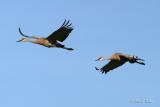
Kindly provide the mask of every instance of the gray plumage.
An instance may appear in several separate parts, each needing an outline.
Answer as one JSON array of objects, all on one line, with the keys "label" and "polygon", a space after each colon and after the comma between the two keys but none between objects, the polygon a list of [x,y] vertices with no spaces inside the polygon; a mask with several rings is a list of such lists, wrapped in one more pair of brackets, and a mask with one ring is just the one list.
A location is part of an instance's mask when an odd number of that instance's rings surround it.
[{"label": "gray plumage", "polygon": [[69,50],[73,50],[72,48],[68,48],[64,46],[66,45],[63,45],[59,42],[63,42],[69,35],[73,29],[72,26],[71,28],[72,23],[68,23],[70,22],[65,20],[60,28],[55,31],[47,37],[45,38],[33,36],[29,36],[24,34],[24,32],[23,34],[21,30],[19,27],[19,32],[24,38],[21,39],[16,42],[31,42],[37,44],[42,45],[49,48],[52,47],[62,48],[65,49]]},{"label": "gray plumage", "polygon": [[111,56],[112,57],[106,58],[100,57],[95,61],[109,60],[111,61],[100,69],[96,67],[95,68],[96,70],[100,70],[101,72],[106,74],[108,72],[111,70],[112,70],[126,63],[127,62],[132,63],[130,64],[137,63],[143,65],[145,65],[144,61],[143,63],[144,60],[139,58],[136,56],[132,56],[120,53],[116,53]]}]

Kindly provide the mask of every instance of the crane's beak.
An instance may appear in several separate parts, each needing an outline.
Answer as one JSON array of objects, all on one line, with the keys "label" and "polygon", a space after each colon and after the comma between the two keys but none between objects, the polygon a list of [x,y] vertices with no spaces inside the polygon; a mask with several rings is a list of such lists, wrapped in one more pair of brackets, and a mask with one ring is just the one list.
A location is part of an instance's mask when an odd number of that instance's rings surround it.
[{"label": "crane's beak", "polygon": [[99,61],[99,59],[94,60],[97,61]]},{"label": "crane's beak", "polygon": [[98,59],[94,60],[97,61],[98,61]]},{"label": "crane's beak", "polygon": [[99,58],[94,61],[99,61],[103,59],[104,58],[100,57]]},{"label": "crane's beak", "polygon": [[23,40],[17,40],[19,41],[15,41],[17,42],[21,42]]},{"label": "crane's beak", "polygon": [[26,38],[23,38],[17,41],[15,42],[21,42]]},{"label": "crane's beak", "polygon": [[99,59],[94,60],[97,61],[99,61]]}]

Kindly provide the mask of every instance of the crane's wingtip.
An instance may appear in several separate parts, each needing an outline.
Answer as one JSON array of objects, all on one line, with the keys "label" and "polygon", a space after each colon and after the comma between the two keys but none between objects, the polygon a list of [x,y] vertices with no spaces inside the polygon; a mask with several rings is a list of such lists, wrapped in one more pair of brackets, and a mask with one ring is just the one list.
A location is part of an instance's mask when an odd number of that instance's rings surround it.
[{"label": "crane's wingtip", "polygon": [[19,30],[21,30],[21,27],[18,27]]},{"label": "crane's wingtip", "polygon": [[99,68],[95,67],[96,70],[99,70]]},{"label": "crane's wingtip", "polygon": [[21,34],[22,34],[21,28],[19,27],[18,29]]}]

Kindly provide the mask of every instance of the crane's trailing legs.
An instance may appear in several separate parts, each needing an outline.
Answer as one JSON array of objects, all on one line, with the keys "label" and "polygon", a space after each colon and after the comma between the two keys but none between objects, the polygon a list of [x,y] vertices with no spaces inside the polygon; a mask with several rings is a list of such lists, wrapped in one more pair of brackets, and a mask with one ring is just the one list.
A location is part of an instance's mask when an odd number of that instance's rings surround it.
[{"label": "crane's trailing legs", "polygon": [[65,45],[63,45],[58,42],[56,42],[56,47],[61,48],[68,50],[75,50],[72,48],[65,47]]},{"label": "crane's trailing legs", "polygon": [[140,58],[137,57],[139,56],[133,56],[133,58],[129,59],[129,61],[131,64],[136,63],[143,65],[145,65],[144,60]]}]

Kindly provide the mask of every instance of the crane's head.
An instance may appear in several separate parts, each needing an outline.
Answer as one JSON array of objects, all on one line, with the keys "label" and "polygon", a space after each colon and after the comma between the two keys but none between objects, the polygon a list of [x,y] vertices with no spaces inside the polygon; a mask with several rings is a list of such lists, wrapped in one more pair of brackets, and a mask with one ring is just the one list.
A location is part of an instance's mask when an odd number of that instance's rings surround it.
[{"label": "crane's head", "polygon": [[106,60],[102,57],[100,57],[95,60],[95,61],[99,61]]},{"label": "crane's head", "polygon": [[28,38],[23,38],[17,41],[18,42],[29,42]]}]

